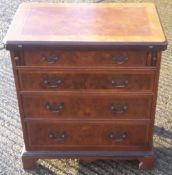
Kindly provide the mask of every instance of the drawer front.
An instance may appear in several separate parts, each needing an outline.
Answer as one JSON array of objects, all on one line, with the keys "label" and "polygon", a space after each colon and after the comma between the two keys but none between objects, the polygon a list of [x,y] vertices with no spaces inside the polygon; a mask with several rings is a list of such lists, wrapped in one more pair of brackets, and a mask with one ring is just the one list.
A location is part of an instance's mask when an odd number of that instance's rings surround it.
[{"label": "drawer front", "polygon": [[90,50],[86,51],[59,51],[55,49],[50,49],[48,50],[25,50],[24,53],[24,63],[22,64],[29,66],[146,66],[147,61],[149,54],[150,56],[149,52],[145,51],[137,50],[118,50],[101,51],[103,50],[93,51]]},{"label": "drawer front", "polygon": [[52,90],[73,90],[86,89],[95,90],[93,89],[99,90],[108,89],[120,91],[133,91],[152,90],[153,88],[154,72],[152,71],[145,71],[141,70],[133,71],[135,70],[125,71],[114,71],[116,70],[111,71],[105,70],[107,71],[78,71],[74,70],[68,71],[69,70],[63,71],[58,71],[44,70],[44,71],[24,69],[20,69],[19,71],[20,83],[21,90]]},{"label": "drawer front", "polygon": [[52,95],[48,95],[42,94],[43,95],[28,94],[22,95],[22,100],[23,104],[24,114],[26,118],[38,118],[61,119],[82,119],[80,120],[89,119],[139,119],[150,118],[151,107],[152,101],[152,95],[115,95],[111,93],[109,94],[80,94],[76,95],[69,93],[57,93]]},{"label": "drawer front", "polygon": [[78,149],[76,150],[83,149],[91,149],[126,150],[130,150],[134,149],[135,150],[146,149],[148,142],[148,133],[149,125],[141,122],[133,123],[134,122],[127,123],[117,122],[113,123],[109,121],[99,122],[94,122],[96,123],[90,122],[85,123],[73,122],[58,122],[52,121],[54,122],[36,121],[32,120],[32,121],[27,122],[27,131],[29,139],[29,145],[30,149],[41,149],[45,150],[50,148],[54,149],[63,150],[68,149],[66,150]]}]

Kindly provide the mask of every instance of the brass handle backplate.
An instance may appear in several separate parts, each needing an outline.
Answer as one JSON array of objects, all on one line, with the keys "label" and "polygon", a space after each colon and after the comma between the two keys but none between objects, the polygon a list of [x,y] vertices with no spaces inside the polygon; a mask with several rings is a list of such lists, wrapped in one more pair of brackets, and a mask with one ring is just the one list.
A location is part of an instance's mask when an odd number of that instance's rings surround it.
[{"label": "brass handle backplate", "polygon": [[112,79],[111,81],[112,85],[116,88],[125,88],[128,84],[128,80],[126,79]]},{"label": "brass handle backplate", "polygon": [[121,142],[125,140],[127,137],[127,133],[125,132],[110,132],[108,136],[108,138],[117,142]]},{"label": "brass handle backplate", "polygon": [[128,109],[128,105],[125,103],[113,103],[111,106],[111,112],[114,113],[123,113],[127,111]]},{"label": "brass handle backplate", "polygon": [[66,137],[66,133],[64,132],[50,132],[48,135],[49,138],[54,141],[57,142],[64,140]]},{"label": "brass handle backplate", "polygon": [[56,77],[43,77],[42,82],[43,85],[48,88],[58,88],[62,83],[62,78]]},{"label": "brass handle backplate", "polygon": [[128,59],[128,57],[126,56],[119,56],[121,57],[114,56],[112,59],[114,60],[116,64],[124,64]]},{"label": "brass handle backplate", "polygon": [[49,64],[52,64],[59,60],[59,57],[55,55],[51,55],[53,56],[44,56],[43,55],[42,60]]},{"label": "brass handle backplate", "polygon": [[61,103],[56,104],[58,103],[51,103],[47,102],[45,106],[47,110],[52,111],[50,112],[58,113],[62,111],[64,107],[64,103],[63,102]]}]

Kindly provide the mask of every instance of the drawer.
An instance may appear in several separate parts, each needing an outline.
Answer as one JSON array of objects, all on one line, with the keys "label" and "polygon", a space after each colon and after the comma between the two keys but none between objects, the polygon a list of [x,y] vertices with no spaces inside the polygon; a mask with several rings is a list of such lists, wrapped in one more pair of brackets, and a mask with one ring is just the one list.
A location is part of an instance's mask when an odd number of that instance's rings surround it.
[{"label": "drawer", "polygon": [[31,49],[29,50],[25,50],[24,53],[24,60],[21,64],[28,66],[135,66],[146,66],[147,62],[147,60],[150,54],[148,51],[136,50],[110,50],[106,51],[98,50],[94,51],[94,50],[81,51],[73,50],[75,51],[70,50],[66,50],[46,49],[35,49]]},{"label": "drawer", "polygon": [[142,70],[105,70],[80,70],[82,71],[76,70],[59,70],[54,71],[49,69],[50,70],[22,69],[18,69],[19,73],[20,83],[21,90],[41,90],[45,91],[60,90],[79,90],[86,89],[95,90],[93,89],[99,90],[108,89],[120,91],[137,91],[152,90],[154,81],[154,71]]},{"label": "drawer", "polygon": [[152,95],[125,95],[110,93],[97,94],[91,93],[92,94],[79,93],[75,94],[69,93],[63,93],[59,92],[61,93],[49,94],[24,94],[22,95],[22,99],[24,114],[25,118],[36,118],[59,119],[82,119],[80,120],[89,119],[143,119],[150,118],[150,115],[152,103]]},{"label": "drawer", "polygon": [[48,150],[50,148],[60,150],[66,150],[64,149],[70,150],[75,149],[79,150],[86,149],[96,149],[121,150],[144,150],[148,145],[148,135],[149,125],[145,123],[139,122],[135,123],[131,122],[123,123],[125,122],[117,122],[113,123],[110,121],[88,122],[84,123],[74,122],[55,122],[57,121],[49,122],[33,120],[32,121],[28,121],[26,126],[28,135],[29,145],[30,149]]}]

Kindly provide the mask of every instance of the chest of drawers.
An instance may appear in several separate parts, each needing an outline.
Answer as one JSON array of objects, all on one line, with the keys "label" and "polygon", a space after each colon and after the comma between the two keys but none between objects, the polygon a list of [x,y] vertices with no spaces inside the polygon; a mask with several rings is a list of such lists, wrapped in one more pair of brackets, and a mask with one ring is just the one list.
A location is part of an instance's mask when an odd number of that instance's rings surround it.
[{"label": "chest of drawers", "polygon": [[166,49],[167,43],[159,21],[155,6],[149,3],[129,4],[119,4],[115,3],[103,4],[62,4],[40,3],[24,3],[19,8],[4,40],[6,47],[10,51],[13,68],[25,145],[22,156],[23,164],[24,168],[34,168],[38,159],[43,158],[77,158],[89,161],[100,159],[120,159],[139,160],[139,167],[145,169],[151,169],[154,163],[153,142],[153,131],[160,64],[161,52]]}]

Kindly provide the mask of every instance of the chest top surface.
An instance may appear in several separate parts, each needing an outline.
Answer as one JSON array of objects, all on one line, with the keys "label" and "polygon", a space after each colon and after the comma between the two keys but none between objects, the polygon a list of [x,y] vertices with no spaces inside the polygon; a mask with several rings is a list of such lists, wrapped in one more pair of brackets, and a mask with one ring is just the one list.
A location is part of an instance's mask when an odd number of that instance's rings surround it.
[{"label": "chest top surface", "polygon": [[113,44],[140,43],[158,45],[164,44],[166,41],[159,19],[155,6],[151,3],[117,3],[87,4],[70,4],[38,3],[22,3],[16,13],[16,14],[5,38],[5,42],[7,45],[18,44],[53,44],[57,45],[61,43],[65,44],[90,43],[105,44],[109,43]]}]

